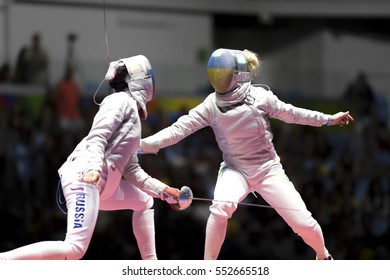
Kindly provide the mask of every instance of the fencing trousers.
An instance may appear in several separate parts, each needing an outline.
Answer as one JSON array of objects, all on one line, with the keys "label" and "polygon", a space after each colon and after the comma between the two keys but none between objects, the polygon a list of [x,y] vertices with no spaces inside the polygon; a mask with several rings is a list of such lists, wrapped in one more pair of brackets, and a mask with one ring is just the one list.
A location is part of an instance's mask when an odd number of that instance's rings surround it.
[{"label": "fencing trousers", "polygon": [[315,251],[318,259],[324,259],[329,256],[328,250],[326,249],[322,230],[318,223],[307,209],[305,204],[300,195],[285,174],[283,168],[271,168],[269,172],[264,175],[260,183],[252,186],[249,185],[243,174],[224,165],[222,165],[219,174],[214,193],[214,200],[210,208],[210,215],[207,222],[204,259],[217,259],[224,241],[226,233],[228,220],[236,210],[239,203],[251,192],[255,191],[260,194],[269,205],[271,205],[293,230],[297,234]]}]

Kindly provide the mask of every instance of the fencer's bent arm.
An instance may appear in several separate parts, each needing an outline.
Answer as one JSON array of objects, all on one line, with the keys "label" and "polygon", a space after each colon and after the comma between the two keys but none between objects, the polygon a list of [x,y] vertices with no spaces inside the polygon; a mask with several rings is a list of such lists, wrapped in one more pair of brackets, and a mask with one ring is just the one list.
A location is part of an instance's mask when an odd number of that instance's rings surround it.
[{"label": "fencer's bent arm", "polygon": [[[101,172],[102,168],[103,160],[107,144],[114,132],[121,123],[123,119],[124,113],[126,106],[121,106],[128,103],[117,101],[119,102],[114,102],[111,100],[114,96],[107,96],[103,101],[97,113],[94,118],[92,126],[88,134],[84,139],[87,145],[88,161],[88,170],[95,170]],[[114,97],[118,98],[119,95]]]},{"label": "fencer's bent arm", "polygon": [[141,140],[141,151],[147,153],[157,153],[161,149],[173,145],[177,143],[186,137],[203,128],[209,125],[208,116],[208,111],[205,104],[206,100],[197,106],[190,110],[188,114],[182,116],[174,123],[170,126],[162,130],[151,136],[145,138]]},{"label": "fencer's bent arm", "polygon": [[123,174],[122,173],[123,177],[133,185],[139,188],[150,195],[154,197],[161,197],[163,190],[167,185],[156,179],[152,177],[143,170],[139,164],[137,156],[133,155],[125,167]]}]

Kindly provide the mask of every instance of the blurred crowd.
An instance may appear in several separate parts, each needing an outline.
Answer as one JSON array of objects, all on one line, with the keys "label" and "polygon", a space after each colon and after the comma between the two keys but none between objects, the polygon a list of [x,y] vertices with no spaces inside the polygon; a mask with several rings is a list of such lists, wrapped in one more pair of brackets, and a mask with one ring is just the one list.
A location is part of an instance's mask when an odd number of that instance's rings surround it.
[{"label": "blurred crowd", "polygon": [[9,62],[4,62],[0,68],[0,82],[10,82],[18,84],[30,84],[48,86],[49,82],[49,67],[50,59],[48,54],[42,43],[42,38],[40,32],[36,32],[31,35],[31,39],[29,43],[22,46],[18,53],[15,63],[11,65]]},{"label": "blurred crowd", "polygon": [[[390,258],[390,245],[385,241],[390,239],[390,136],[387,108],[371,88],[364,73],[360,73],[340,99],[331,101],[342,106],[342,110],[350,110],[356,121],[345,128],[325,127],[319,128],[287,124],[273,120],[274,142],[288,176],[302,196],[309,209],[322,226],[327,247],[335,259],[371,260]],[[73,68],[66,67],[63,80],[46,91],[40,114],[32,118],[20,104],[16,103],[0,112],[0,214],[2,226],[0,233],[0,251],[43,240],[63,240],[67,218],[59,209],[56,197],[59,181],[57,170],[79,141],[87,134],[97,107],[90,96],[82,98],[78,85],[73,80]],[[229,221],[227,236],[219,259],[315,259],[315,254],[288,226],[276,213],[274,209],[263,207],[266,203],[259,197],[247,197],[244,202],[257,203],[259,207],[241,205]],[[146,172],[174,187],[189,186],[198,198],[212,198],[221,156],[210,128],[204,128],[174,146],[162,150],[156,155],[139,155],[140,163]],[[160,259],[202,259],[205,229],[211,203],[207,201],[194,201],[188,209],[181,211],[172,210],[167,203],[155,199],[157,253]],[[131,224],[131,213],[127,211],[100,212],[95,233],[85,259],[140,259]],[[157,96],[152,113],[143,124],[143,135],[148,136],[166,127],[188,111],[167,112],[159,109]],[[293,104],[302,100],[290,100]]]}]

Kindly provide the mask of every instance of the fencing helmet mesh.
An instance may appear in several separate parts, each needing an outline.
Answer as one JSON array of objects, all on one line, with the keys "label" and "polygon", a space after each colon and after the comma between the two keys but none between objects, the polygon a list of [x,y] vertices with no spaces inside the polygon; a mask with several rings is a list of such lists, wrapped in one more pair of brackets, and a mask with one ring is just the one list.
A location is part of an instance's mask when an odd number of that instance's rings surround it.
[{"label": "fencing helmet mesh", "polygon": [[128,58],[122,59],[128,71],[129,75],[127,82],[129,83],[137,81],[141,85],[145,88],[146,94],[146,100],[147,102],[151,101],[154,95],[155,89],[155,78],[153,70],[151,65],[149,61],[145,56],[141,55],[136,55],[138,56],[133,56]]},{"label": "fencing helmet mesh", "polygon": [[248,82],[251,80],[251,76],[248,70],[247,65],[247,60],[243,51],[238,50],[224,49],[216,49],[212,54],[208,62],[208,77],[211,84],[217,93],[225,93],[233,90],[241,83]]}]

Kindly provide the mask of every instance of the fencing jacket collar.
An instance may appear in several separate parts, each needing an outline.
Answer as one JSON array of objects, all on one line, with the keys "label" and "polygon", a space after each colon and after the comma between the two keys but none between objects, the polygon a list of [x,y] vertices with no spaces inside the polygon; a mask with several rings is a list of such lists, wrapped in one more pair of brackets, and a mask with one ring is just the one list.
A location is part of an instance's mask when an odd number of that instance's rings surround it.
[{"label": "fencing jacket collar", "polygon": [[248,90],[248,89],[251,84],[250,82],[247,82],[239,85],[237,88],[230,92],[224,93],[222,94],[216,93],[216,102],[218,107],[224,107],[231,106],[238,103],[243,102],[246,97]]}]

